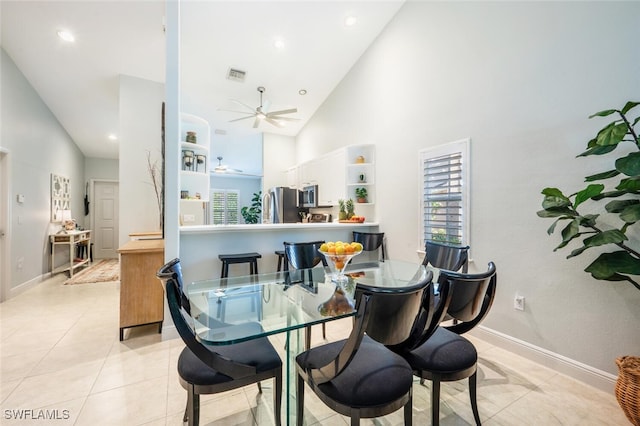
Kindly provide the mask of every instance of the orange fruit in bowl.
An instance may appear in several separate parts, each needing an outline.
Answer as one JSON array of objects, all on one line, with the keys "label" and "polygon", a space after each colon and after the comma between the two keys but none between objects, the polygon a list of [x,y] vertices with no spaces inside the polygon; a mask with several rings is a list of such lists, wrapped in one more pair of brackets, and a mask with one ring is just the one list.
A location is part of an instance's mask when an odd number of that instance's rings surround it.
[{"label": "orange fruit in bowl", "polygon": [[327,253],[334,254],[336,254],[336,247],[334,246],[329,246],[327,249]]},{"label": "orange fruit in bowl", "polygon": [[320,246],[319,250],[323,252],[327,252],[328,251],[328,247],[330,247],[325,243],[324,243]]},{"label": "orange fruit in bowl", "polygon": [[344,255],[345,253],[345,246],[343,245],[338,245],[337,247],[336,245],[335,253],[338,255]]},{"label": "orange fruit in bowl", "polygon": [[340,260],[336,260],[338,261],[334,261],[336,262],[334,263],[336,268],[340,270],[344,267],[344,262]]}]

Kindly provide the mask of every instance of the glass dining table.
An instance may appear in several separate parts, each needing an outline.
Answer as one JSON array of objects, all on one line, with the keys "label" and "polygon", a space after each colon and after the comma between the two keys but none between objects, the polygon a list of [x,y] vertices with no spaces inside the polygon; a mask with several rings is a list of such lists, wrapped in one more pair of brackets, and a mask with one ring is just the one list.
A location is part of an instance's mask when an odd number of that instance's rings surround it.
[{"label": "glass dining table", "polygon": [[[411,262],[388,260],[384,262],[355,263],[348,265],[345,272],[347,280],[341,281],[332,273],[321,267],[305,270],[286,271],[191,282],[185,289],[190,301],[192,322],[197,338],[205,345],[227,345],[271,335],[283,334],[285,338],[284,380],[285,402],[283,409],[287,425],[295,422],[295,356],[305,349],[304,328],[352,316],[356,314],[354,296],[356,287],[374,287],[379,291],[390,291],[419,281],[427,272],[427,267]],[[242,326],[256,321],[261,325],[261,331],[256,331],[256,327]]]}]

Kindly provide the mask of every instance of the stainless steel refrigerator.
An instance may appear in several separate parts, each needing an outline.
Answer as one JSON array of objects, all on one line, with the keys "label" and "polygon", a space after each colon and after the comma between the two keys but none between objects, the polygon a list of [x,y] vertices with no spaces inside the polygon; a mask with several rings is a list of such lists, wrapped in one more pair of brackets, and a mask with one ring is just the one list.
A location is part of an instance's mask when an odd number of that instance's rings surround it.
[{"label": "stainless steel refrigerator", "polygon": [[263,197],[262,209],[263,211],[263,223],[295,223],[300,221],[299,212],[299,190],[286,187],[274,187],[266,191]]}]

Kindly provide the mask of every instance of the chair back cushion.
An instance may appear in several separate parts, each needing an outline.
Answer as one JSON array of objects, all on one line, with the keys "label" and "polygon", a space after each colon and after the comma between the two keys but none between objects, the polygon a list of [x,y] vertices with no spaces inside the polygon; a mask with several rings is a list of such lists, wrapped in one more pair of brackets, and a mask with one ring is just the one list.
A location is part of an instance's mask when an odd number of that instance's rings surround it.
[{"label": "chair back cushion", "polygon": [[468,262],[468,254],[469,246],[455,246],[438,243],[430,241],[427,241],[425,245],[425,257],[423,261],[423,265],[429,264],[437,268],[452,271],[458,271],[463,268],[464,268],[463,272],[466,272],[466,266]]},{"label": "chair back cushion", "polygon": [[446,311],[448,316],[460,322],[454,326],[450,327],[451,331],[465,332],[479,323],[487,314],[493,302],[497,281],[495,264],[490,261],[487,271],[479,274],[467,274],[441,270],[438,282],[449,285],[449,299]]},{"label": "chair back cushion", "polygon": [[355,299],[358,303],[364,294],[370,295],[369,306],[369,319],[365,327],[366,335],[387,346],[401,345],[405,342],[414,338],[416,333],[421,332],[418,325],[422,309],[425,304],[423,298],[433,299],[432,272],[425,270],[418,281],[401,288],[384,288],[372,287],[357,283],[355,294]]},{"label": "chair back cushion", "polygon": [[307,269],[312,268],[322,262],[324,266],[327,266],[325,258],[319,252],[319,248],[325,241],[314,241],[312,242],[306,242],[296,243],[284,242],[285,254],[285,259],[296,269]]},{"label": "chair back cushion", "polygon": [[384,237],[384,233],[365,233],[361,232],[353,231],[353,241],[361,243],[364,251],[374,251],[378,249],[382,245]]}]

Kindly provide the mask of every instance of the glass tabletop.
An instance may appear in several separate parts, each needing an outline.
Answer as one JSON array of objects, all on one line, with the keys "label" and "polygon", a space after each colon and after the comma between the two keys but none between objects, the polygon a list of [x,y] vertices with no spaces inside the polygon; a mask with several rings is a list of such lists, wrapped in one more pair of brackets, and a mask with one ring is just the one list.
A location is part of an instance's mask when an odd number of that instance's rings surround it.
[{"label": "glass tabletop", "polygon": [[354,315],[354,297],[356,286],[375,287],[380,291],[391,291],[398,288],[409,286],[425,276],[427,268],[416,263],[388,260],[384,262],[372,262],[349,264],[345,272],[349,280],[341,284],[332,281],[332,274],[321,267],[310,269],[206,280],[194,282],[185,287],[191,306],[192,325],[197,336],[204,344],[217,345],[232,344],[264,336],[275,334]]}]

